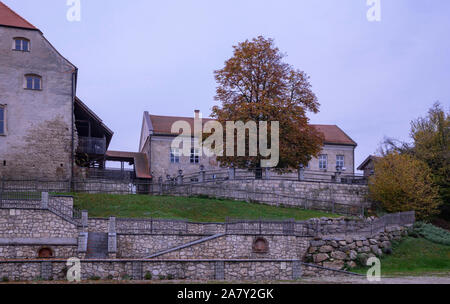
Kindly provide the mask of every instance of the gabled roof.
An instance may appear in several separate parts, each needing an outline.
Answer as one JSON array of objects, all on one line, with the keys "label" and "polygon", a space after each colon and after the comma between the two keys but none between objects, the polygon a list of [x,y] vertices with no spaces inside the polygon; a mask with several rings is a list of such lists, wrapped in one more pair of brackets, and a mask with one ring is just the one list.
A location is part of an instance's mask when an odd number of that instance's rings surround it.
[{"label": "gabled roof", "polygon": [[13,27],[26,29],[33,30],[38,30],[38,29],[26,20],[11,9],[2,2],[0,0],[0,25],[3,26]]},{"label": "gabled roof", "polygon": [[75,105],[79,107],[82,111],[98,124],[98,126],[102,129],[105,134],[107,142],[107,146],[109,146],[109,144],[114,134],[114,132],[105,125],[98,115],[93,112],[90,108],[77,97],[75,97]]},{"label": "gabled roof", "polygon": [[357,169],[358,170],[363,171],[369,163],[373,161],[373,162],[379,159],[381,159],[381,157],[372,155],[371,155],[367,157],[361,164]]},{"label": "gabled roof", "polygon": [[[194,118],[192,117],[168,116],[150,115],[149,113],[149,117],[152,125],[152,130],[155,135],[179,135],[176,133],[172,133],[171,130],[172,124],[180,120],[188,122],[193,130]],[[353,146],[357,146],[357,143],[350,138],[342,129],[335,125],[310,125],[323,134],[325,139],[324,144],[347,145]],[[208,118],[203,118],[202,120],[203,124],[214,119]]]}]

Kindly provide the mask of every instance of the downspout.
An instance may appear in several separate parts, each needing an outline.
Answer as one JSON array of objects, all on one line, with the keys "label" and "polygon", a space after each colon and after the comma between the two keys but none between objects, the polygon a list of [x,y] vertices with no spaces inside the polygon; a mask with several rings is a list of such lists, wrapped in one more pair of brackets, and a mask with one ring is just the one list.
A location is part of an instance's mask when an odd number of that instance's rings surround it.
[{"label": "downspout", "polygon": [[75,68],[73,72],[72,73],[72,108],[71,119],[72,123],[71,128],[72,129],[71,136],[71,173],[70,182],[71,190],[73,185],[72,184],[74,177],[74,156],[75,152],[74,141],[74,134],[75,130],[74,123],[74,118],[75,112],[74,114],[75,105],[74,107],[75,102],[76,92],[76,81],[78,72],[78,68]]}]

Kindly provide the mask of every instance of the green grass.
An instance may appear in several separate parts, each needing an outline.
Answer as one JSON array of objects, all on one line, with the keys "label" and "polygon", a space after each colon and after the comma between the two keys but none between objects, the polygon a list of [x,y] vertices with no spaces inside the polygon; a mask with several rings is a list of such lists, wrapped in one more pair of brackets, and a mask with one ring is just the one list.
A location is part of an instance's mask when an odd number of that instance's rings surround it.
[{"label": "green grass", "polygon": [[[381,259],[381,269],[382,275],[418,275],[442,273],[450,274],[450,246],[433,243],[423,238],[417,238],[409,237],[398,243],[393,246],[393,254],[385,256]],[[367,268],[360,268],[351,271],[366,274]]]},{"label": "green grass", "polygon": [[276,220],[291,219],[302,220],[319,217],[337,217],[337,215],[317,211],[307,210],[296,208],[287,208],[235,201],[205,198],[192,198],[160,196],[129,195],[92,194],[76,193],[73,194],[75,207],[84,210],[88,210],[90,217],[106,217],[113,216],[125,218],[149,218],[184,219],[192,221],[207,222],[221,222],[225,221],[227,217],[237,219],[269,219]]}]

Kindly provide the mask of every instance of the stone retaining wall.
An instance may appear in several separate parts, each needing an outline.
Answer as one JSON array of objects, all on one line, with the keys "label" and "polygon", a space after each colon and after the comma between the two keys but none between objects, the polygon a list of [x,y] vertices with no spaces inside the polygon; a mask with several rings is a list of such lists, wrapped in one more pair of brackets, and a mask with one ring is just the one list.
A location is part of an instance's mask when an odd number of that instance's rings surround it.
[{"label": "stone retaining wall", "polygon": [[[153,280],[171,279],[202,280],[248,281],[261,280],[294,280],[301,277],[301,262],[293,260],[169,260],[81,260],[81,280],[95,279],[118,280],[141,280],[150,275]],[[0,261],[0,278],[12,281],[28,281],[44,279],[49,280],[65,280],[67,270],[66,261],[50,260],[37,260],[35,261]]]},{"label": "stone retaining wall", "polygon": [[409,226],[394,226],[387,227],[385,231],[367,238],[351,236],[345,237],[329,237],[315,238],[309,242],[309,247],[304,261],[315,263],[317,265],[339,270],[344,269],[351,269],[357,266],[357,263],[365,264],[368,258],[373,257],[379,257],[392,252],[391,245],[391,240],[399,240],[408,234]]},{"label": "stone retaining wall", "polygon": [[[225,235],[220,237],[162,255],[157,258],[166,259],[212,259],[216,258],[221,259],[302,259],[306,252],[308,245],[308,239],[294,236],[268,235]],[[253,248],[254,244],[258,239],[266,241],[267,249],[263,252],[259,252]]]}]

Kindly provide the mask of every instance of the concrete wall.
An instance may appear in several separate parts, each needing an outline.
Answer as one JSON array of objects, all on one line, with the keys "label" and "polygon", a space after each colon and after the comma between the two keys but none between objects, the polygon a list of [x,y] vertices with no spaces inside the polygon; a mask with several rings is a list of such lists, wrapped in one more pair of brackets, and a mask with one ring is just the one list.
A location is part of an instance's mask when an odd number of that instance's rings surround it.
[{"label": "concrete wall", "polygon": [[[53,48],[38,31],[0,27],[0,104],[6,106],[6,118],[7,130],[5,136],[0,136],[0,177],[16,179],[38,178],[55,179],[68,179],[71,174],[72,104],[72,74],[74,67]],[[42,77],[42,90],[25,90],[25,74],[36,74]],[[23,37],[29,39],[31,44],[30,52],[25,52],[12,50],[14,37]]]}]

